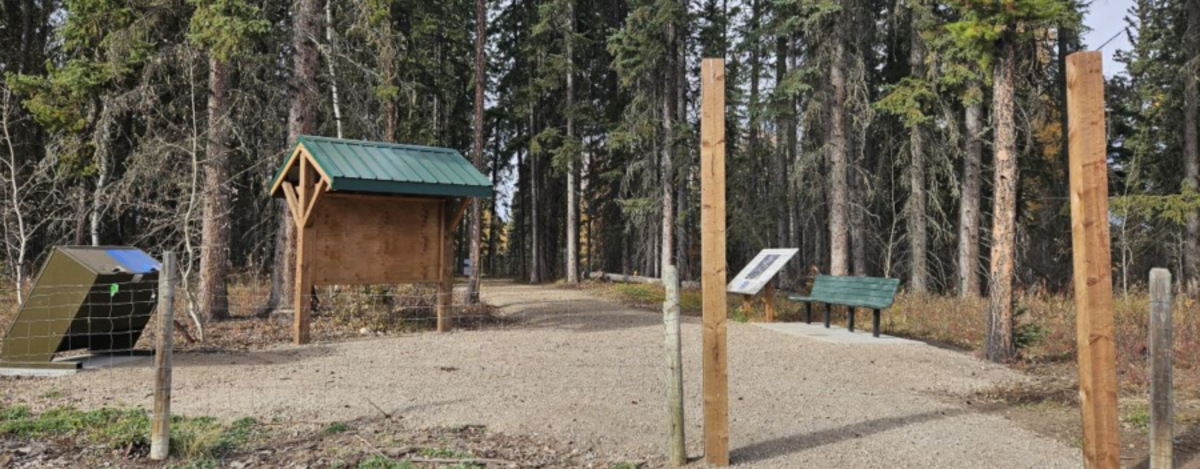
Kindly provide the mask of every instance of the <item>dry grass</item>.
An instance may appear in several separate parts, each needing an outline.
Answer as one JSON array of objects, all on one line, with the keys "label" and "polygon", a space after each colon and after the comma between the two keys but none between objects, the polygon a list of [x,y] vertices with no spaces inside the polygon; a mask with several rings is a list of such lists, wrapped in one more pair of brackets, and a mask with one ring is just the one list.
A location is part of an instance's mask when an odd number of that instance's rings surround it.
[{"label": "dry grass", "polygon": [[[938,345],[973,352],[981,351],[984,334],[984,312],[987,306],[987,298],[967,299],[929,294],[900,293],[893,307],[883,313],[882,326],[885,333],[918,339]],[[1068,367],[1073,374],[1076,347],[1074,302],[1070,296],[1059,294],[1021,295],[1017,301],[1017,340],[1020,351],[1019,361],[1013,365],[1038,372]],[[1119,379],[1123,395],[1140,395],[1147,391],[1147,346],[1149,299],[1147,292],[1139,290],[1115,297],[1114,305]],[[1178,294],[1173,307],[1175,331],[1175,373],[1177,394],[1183,399],[1200,399],[1200,302]],[[648,308],[659,308],[663,299],[663,289],[658,285],[593,283],[588,286],[611,298]],[[762,302],[756,302],[753,311],[743,311],[741,296],[729,295],[729,315],[734,320],[759,321],[763,319]],[[803,321],[803,306],[780,297],[777,301],[778,321]],[[700,315],[700,291],[686,288],[680,295],[684,314]],[[833,324],[845,324],[845,309],[834,307]],[[813,311],[814,321],[820,321],[824,305],[815,305]]]},{"label": "dry grass", "polygon": [[[315,341],[343,340],[349,338],[426,331],[436,329],[436,284],[394,285],[369,286],[318,287],[313,304],[312,336]],[[229,320],[205,324],[203,342],[192,342],[178,333],[174,347],[179,350],[208,351],[248,350],[288,343],[292,340],[291,299],[285,301],[288,312],[273,317],[268,309],[270,294],[269,280],[246,275],[233,276],[228,286]],[[482,328],[502,325],[493,308],[485,304],[466,306],[463,298],[457,295],[453,302],[456,310],[455,327],[461,329]],[[0,342],[17,313],[14,290],[0,290]],[[182,290],[177,290],[175,316],[178,325],[186,324],[190,337],[200,337],[187,315],[187,298]],[[136,347],[140,349],[152,349],[157,326],[156,316],[145,329]]]}]

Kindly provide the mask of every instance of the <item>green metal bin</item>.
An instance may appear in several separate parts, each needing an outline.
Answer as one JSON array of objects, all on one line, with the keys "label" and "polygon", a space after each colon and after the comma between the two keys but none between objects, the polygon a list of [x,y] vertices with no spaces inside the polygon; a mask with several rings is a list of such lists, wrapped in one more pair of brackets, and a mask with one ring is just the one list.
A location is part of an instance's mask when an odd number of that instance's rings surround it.
[{"label": "green metal bin", "polygon": [[156,306],[159,263],[141,250],[131,247],[55,247],[38,276],[35,285],[3,339],[0,355],[0,368],[39,368],[72,369],[80,367],[80,362],[53,362],[56,352],[85,349],[93,354],[131,353]]}]

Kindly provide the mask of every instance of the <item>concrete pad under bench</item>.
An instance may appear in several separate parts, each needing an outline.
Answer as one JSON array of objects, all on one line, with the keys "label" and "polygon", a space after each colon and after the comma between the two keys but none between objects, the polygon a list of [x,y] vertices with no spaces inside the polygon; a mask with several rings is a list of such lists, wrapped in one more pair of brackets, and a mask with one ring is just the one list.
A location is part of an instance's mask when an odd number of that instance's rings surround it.
[{"label": "concrete pad under bench", "polygon": [[812,324],[802,323],[752,323],[756,326],[789,335],[816,340],[828,343],[862,345],[924,345],[923,342],[886,335],[882,335],[877,338],[872,336],[870,331],[861,331],[851,332],[843,327],[837,327],[825,328],[822,324],[816,323]]}]

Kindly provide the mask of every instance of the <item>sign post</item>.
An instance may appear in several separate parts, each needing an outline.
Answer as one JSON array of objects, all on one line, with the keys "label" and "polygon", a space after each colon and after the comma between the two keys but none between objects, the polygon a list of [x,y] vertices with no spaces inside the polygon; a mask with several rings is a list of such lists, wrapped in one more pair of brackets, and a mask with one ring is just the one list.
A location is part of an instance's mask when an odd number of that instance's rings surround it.
[{"label": "sign post", "polygon": [[786,264],[798,253],[798,249],[765,249],[753,258],[747,265],[727,286],[727,292],[743,294],[743,307],[748,311],[752,308],[753,298],[762,292],[765,297],[766,322],[774,322],[774,288],[771,281]]}]

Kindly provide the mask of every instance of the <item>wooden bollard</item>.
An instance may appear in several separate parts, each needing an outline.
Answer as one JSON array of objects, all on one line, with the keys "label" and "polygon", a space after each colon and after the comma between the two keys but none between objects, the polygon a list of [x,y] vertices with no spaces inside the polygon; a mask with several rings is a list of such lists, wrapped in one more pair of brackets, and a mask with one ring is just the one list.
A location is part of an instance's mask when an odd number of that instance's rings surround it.
[{"label": "wooden bollard", "polygon": [[1172,307],[1172,283],[1170,271],[1156,267],[1150,271],[1150,325],[1149,329],[1151,393],[1150,438],[1150,469],[1173,469],[1174,408],[1173,395],[1173,338],[1171,305]]},{"label": "wooden bollard", "polygon": [[174,331],[174,287],[176,267],[175,252],[164,252],[161,269],[159,273],[158,300],[159,327],[156,338],[154,405],[151,430],[151,440],[150,459],[155,460],[164,460],[169,456],[170,422],[172,340]]}]

